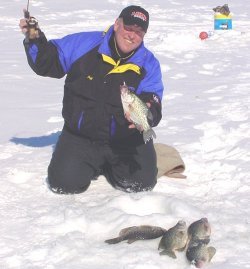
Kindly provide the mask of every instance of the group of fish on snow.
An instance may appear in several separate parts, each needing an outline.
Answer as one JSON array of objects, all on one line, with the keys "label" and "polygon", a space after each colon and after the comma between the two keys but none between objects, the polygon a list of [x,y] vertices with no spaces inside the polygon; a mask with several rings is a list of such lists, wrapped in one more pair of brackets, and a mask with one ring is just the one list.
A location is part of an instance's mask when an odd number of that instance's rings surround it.
[{"label": "group of fish on snow", "polygon": [[208,245],[210,241],[211,227],[209,223],[207,218],[202,218],[194,222],[193,222],[188,228],[185,221],[181,220],[174,226],[167,230],[163,228],[156,226],[145,225],[128,227],[121,230],[118,237],[104,241],[109,244],[115,244],[120,242],[124,240],[128,240],[127,243],[132,243],[137,240],[155,239],[162,236],[157,250],[162,250],[159,255],[167,255],[175,259],[176,257],[175,251],[182,251],[186,250],[186,256],[188,260],[191,264],[194,264],[197,268],[201,268],[209,262],[216,253],[216,249],[213,247]]}]

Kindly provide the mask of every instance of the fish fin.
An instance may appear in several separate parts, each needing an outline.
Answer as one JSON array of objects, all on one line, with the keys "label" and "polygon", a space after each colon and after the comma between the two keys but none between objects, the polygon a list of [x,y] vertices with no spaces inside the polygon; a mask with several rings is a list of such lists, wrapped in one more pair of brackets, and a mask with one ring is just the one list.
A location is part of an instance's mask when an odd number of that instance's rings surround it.
[{"label": "fish fin", "polygon": [[206,237],[205,238],[200,240],[203,244],[208,245],[210,241],[210,237],[208,236]]},{"label": "fish fin", "polygon": [[136,239],[128,239],[127,243],[130,244],[138,240]]},{"label": "fish fin", "polygon": [[207,248],[209,255],[209,263],[215,254],[216,252],[216,249],[213,247],[211,246]]},{"label": "fish fin", "polygon": [[131,230],[136,228],[136,226],[132,226],[130,227],[124,228],[119,232],[119,236],[124,236],[125,235]]},{"label": "fish fin", "polygon": [[210,236],[205,236],[207,237],[202,240],[204,244],[208,245],[210,241]]},{"label": "fish fin", "polygon": [[189,243],[190,247],[192,244],[192,246],[201,244],[208,245],[210,241],[210,237],[208,236],[202,239],[201,239],[196,236],[192,237]]},{"label": "fish fin", "polygon": [[163,255],[167,255],[172,258],[176,259],[177,258],[174,252],[170,250],[164,250],[158,254]]},{"label": "fish fin", "polygon": [[163,248],[162,245],[162,240],[161,238],[159,245],[158,246],[158,250],[162,249]]},{"label": "fish fin", "polygon": [[153,129],[151,128],[146,131],[143,131],[143,139],[146,144],[150,139],[152,139],[153,137],[156,138],[156,135]]},{"label": "fish fin", "polygon": [[115,238],[110,239],[106,240],[105,239],[105,243],[112,244],[116,244],[122,241],[124,239],[121,237],[117,237]]},{"label": "fish fin", "polygon": [[179,249],[176,250],[180,252],[181,252],[185,250],[186,248],[186,244],[185,246]]}]

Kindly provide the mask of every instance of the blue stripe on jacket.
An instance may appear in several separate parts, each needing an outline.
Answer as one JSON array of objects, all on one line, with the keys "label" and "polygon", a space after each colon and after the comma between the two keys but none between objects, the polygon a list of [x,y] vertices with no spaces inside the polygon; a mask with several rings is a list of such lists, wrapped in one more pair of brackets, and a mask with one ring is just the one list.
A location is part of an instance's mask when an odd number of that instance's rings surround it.
[{"label": "blue stripe on jacket", "polygon": [[[111,57],[111,52],[109,46],[109,40],[114,30],[114,26],[111,26],[106,34],[102,31],[86,32],[77,33],[66,36],[60,39],[56,39],[49,41],[53,43],[56,47],[58,52],[59,58],[61,64],[66,74],[70,70],[71,66],[75,61],[95,47],[100,44],[98,52],[107,55]],[[163,87],[161,71],[159,62],[154,56],[152,52],[151,52],[145,47],[143,42],[135,54],[127,61],[144,68],[146,71],[146,76],[143,78],[138,87],[137,92],[139,95],[142,92],[151,92],[156,93],[162,100],[163,91]],[[33,45],[30,49],[30,54],[34,62],[38,51]]]}]

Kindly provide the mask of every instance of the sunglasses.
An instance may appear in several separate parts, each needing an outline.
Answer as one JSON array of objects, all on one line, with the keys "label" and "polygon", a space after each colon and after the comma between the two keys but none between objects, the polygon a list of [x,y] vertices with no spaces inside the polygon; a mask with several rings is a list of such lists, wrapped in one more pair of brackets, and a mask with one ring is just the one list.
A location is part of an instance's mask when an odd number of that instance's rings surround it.
[{"label": "sunglasses", "polygon": [[127,25],[123,24],[123,26],[124,30],[129,32],[133,32],[138,36],[141,38],[143,38],[145,34],[145,31],[140,27],[136,25]]}]

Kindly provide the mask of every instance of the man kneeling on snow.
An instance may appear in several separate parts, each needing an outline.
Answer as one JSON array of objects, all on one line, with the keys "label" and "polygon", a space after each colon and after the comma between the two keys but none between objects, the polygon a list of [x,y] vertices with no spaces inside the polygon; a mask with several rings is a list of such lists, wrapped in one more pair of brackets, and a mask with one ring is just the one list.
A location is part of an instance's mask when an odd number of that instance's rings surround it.
[{"label": "man kneeling on snow", "polygon": [[59,39],[47,41],[45,35],[37,26],[31,31],[30,19],[20,19],[20,27],[25,36],[24,45],[29,64],[36,74],[60,79],[66,75],[62,113],[65,123],[48,168],[48,182],[52,191],[67,194],[84,192],[89,186],[92,180],[103,174],[114,188],[129,192],[137,192],[153,189],[157,181],[157,174],[156,155],[152,139],[146,143],[143,141],[142,130],[138,130],[128,115],[124,116],[121,98],[120,87],[125,83],[148,107],[153,116],[149,123],[151,127],[157,126],[161,118],[161,100],[163,93],[162,76],[159,63],[152,53],[144,45],[143,40],[149,26],[149,13],[140,6],[129,6],[124,8],[114,23],[107,31],[83,32],[69,35]]}]

